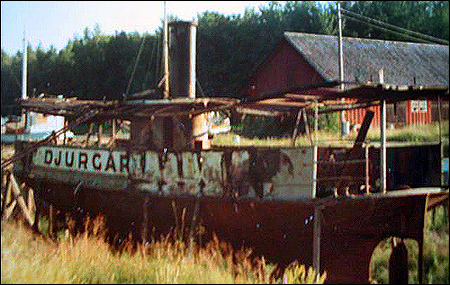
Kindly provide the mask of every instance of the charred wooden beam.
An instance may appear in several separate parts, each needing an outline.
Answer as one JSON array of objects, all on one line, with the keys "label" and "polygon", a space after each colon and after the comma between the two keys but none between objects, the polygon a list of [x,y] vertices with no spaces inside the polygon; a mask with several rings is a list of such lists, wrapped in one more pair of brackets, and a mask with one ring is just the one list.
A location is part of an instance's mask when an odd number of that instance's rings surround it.
[{"label": "charred wooden beam", "polygon": [[[365,139],[370,126],[370,124],[374,115],[373,111],[368,110],[365,116],[360,130],[355,140],[353,148],[347,153],[348,160],[354,160],[355,156],[362,147],[362,143],[363,143]],[[341,179],[337,183],[335,189],[335,196],[342,194],[344,189],[347,185],[349,181]],[[349,176],[350,170],[349,164],[346,164],[342,171],[342,177]]]}]

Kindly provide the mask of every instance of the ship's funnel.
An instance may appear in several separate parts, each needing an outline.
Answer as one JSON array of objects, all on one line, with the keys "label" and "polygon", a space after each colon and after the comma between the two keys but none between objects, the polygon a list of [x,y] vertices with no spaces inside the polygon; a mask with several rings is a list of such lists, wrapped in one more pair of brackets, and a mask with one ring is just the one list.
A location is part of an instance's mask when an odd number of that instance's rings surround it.
[{"label": "ship's funnel", "polygon": [[197,22],[176,21],[168,24],[169,28],[169,82],[170,96],[173,98],[185,97],[194,98],[196,97],[196,32]]}]

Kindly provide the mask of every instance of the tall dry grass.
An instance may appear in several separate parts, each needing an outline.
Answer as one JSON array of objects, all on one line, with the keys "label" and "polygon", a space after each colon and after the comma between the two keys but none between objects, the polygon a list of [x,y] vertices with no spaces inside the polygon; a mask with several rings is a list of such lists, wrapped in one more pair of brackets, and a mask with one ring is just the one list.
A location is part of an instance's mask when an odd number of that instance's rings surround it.
[{"label": "tall dry grass", "polygon": [[[1,222],[1,283],[166,283],[254,283],[258,284],[271,282],[270,274],[276,266],[267,262],[263,259],[250,259],[251,250],[232,251],[228,245],[222,242],[216,237],[204,248],[188,248],[185,243],[179,241],[171,242],[169,236],[158,241],[150,242],[133,250],[131,244],[120,251],[113,251],[109,245],[104,242],[104,232],[101,219],[90,221],[90,229],[75,237],[64,235],[55,242],[34,234],[19,222]],[[306,271],[304,266],[296,263],[286,269],[284,278],[272,280],[273,283],[308,283],[312,280],[318,283],[323,283],[326,277],[326,272],[317,278],[313,270]]]}]

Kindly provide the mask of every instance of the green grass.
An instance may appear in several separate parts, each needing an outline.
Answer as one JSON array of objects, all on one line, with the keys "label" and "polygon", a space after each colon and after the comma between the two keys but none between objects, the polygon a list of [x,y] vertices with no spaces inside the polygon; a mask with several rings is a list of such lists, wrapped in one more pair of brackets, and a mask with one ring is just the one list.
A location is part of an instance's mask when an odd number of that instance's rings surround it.
[{"label": "green grass", "polygon": [[[449,284],[449,227],[448,218],[445,214],[444,207],[442,205],[435,208],[435,216],[433,221],[433,215],[431,210],[427,214],[425,228],[423,261],[424,279],[424,283],[429,284]],[[391,253],[391,238],[381,241],[373,252],[371,263],[371,278],[377,282],[385,284],[389,283],[388,261]],[[420,283],[418,279],[418,242],[411,239],[406,239],[405,242],[408,252],[408,264],[409,272],[408,276],[410,284],[416,284]]]},{"label": "green grass", "polygon": [[[225,255],[221,249],[225,245],[216,238],[203,249],[194,248],[191,252],[183,242],[170,242],[168,237],[158,241],[150,242],[145,249],[141,246],[135,252],[128,246],[121,252],[115,252],[103,241],[101,224],[95,220],[92,235],[83,234],[75,238],[60,233],[56,242],[37,236],[18,222],[1,222],[1,283],[153,283],[227,283],[251,283],[255,284],[269,283],[271,272],[276,266],[268,263],[263,259],[250,259],[251,250],[243,250],[235,252],[229,251]],[[307,270],[304,266],[294,262],[286,269],[284,281],[289,283],[310,283],[315,277],[315,273],[311,268]],[[326,277],[326,272],[319,277],[318,283],[323,283]],[[236,255],[237,263],[232,263],[232,254]],[[278,279],[274,283],[280,283],[284,280]]]},{"label": "green grass", "polygon": [[[390,146],[398,143],[405,144],[414,144],[435,143],[439,142],[439,124],[433,124],[428,126],[423,126],[407,127],[396,129],[386,129],[386,140]],[[291,137],[280,137],[252,138],[240,136],[233,132],[217,134],[213,139],[212,144],[216,146],[246,146],[277,147],[291,147]],[[358,133],[353,132],[346,136],[341,137],[339,133],[318,130],[318,146],[352,146],[355,139]],[[444,147],[444,156],[448,156],[449,142],[449,121],[444,121],[441,126],[441,135]],[[366,142],[376,146],[380,144],[380,127],[371,127],[367,133]],[[310,146],[310,139],[305,135],[301,135],[296,138],[295,146]],[[314,134],[312,134],[312,141],[314,141]]]}]

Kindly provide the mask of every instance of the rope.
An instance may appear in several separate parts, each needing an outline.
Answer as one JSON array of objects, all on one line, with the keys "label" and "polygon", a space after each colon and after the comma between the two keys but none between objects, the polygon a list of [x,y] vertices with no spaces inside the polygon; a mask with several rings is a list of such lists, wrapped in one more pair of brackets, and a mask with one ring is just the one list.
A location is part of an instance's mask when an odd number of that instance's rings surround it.
[{"label": "rope", "polygon": [[125,92],[125,96],[127,96],[129,92],[131,86],[132,80],[133,82],[135,72],[137,68],[138,63],[143,49],[144,44],[146,37],[145,35],[141,43],[141,44],[137,57],[132,73],[126,90]]}]

